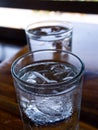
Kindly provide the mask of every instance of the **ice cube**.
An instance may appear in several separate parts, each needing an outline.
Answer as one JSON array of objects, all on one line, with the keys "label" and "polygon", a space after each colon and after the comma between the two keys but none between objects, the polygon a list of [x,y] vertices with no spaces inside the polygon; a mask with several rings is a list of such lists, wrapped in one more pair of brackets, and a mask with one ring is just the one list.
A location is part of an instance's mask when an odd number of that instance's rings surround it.
[{"label": "ice cube", "polygon": [[63,33],[69,29],[59,26],[52,26],[51,28],[51,32],[56,33]]},{"label": "ice cube", "polygon": [[21,78],[23,80],[27,82],[32,83],[34,84],[38,82],[42,82],[42,80],[36,76],[34,72],[33,71],[29,71],[25,73],[24,74]]},{"label": "ice cube", "polygon": [[50,80],[46,77],[40,73],[35,71],[28,71],[28,72],[24,74],[21,78],[21,79],[30,83],[37,84],[42,84],[53,83],[57,82],[54,80]]},{"label": "ice cube", "polygon": [[[72,71],[72,69],[64,64],[65,65],[61,64],[57,63],[59,64],[56,64],[51,67],[51,71],[53,75],[53,76],[55,79],[56,80],[59,82],[64,80],[64,78],[69,77],[68,74]],[[71,78],[69,78],[69,79],[70,79]]]},{"label": "ice cube", "polygon": [[74,77],[69,76],[71,77],[67,77],[63,78],[63,81],[68,81],[72,79]]},{"label": "ice cube", "polygon": [[51,67],[51,70],[55,73],[63,73],[64,72],[69,73],[71,69],[71,68],[67,66],[64,64],[64,65],[59,63],[54,65]]},{"label": "ice cube", "polygon": [[29,100],[23,96],[21,96],[20,105],[25,109],[26,108],[28,103],[29,103]]},{"label": "ice cube", "polygon": [[[37,97],[37,100],[36,105],[39,110],[45,114],[51,115],[54,116],[59,115],[59,114],[61,110],[60,109],[61,101],[59,102],[56,100],[50,97],[44,97],[46,98],[41,97],[41,98],[38,99]],[[38,100],[39,100],[39,101],[38,102]]]},{"label": "ice cube", "polygon": [[66,117],[69,117],[72,113],[72,103],[70,98],[68,96],[67,98],[63,96],[60,96],[56,97],[36,97],[36,106],[38,109],[38,110],[47,115],[53,116],[56,117],[64,117],[62,116]]}]

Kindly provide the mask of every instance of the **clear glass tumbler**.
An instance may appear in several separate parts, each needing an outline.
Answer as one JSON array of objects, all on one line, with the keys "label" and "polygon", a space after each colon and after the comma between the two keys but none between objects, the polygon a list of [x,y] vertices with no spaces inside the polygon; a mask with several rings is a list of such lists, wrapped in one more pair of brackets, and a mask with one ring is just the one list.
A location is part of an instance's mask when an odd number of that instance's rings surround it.
[{"label": "clear glass tumbler", "polygon": [[32,51],[43,49],[60,49],[70,51],[72,50],[72,37],[73,27],[71,23],[70,22],[60,21],[54,21],[50,20],[52,21],[43,21],[34,23],[30,25],[25,29],[27,41],[27,43],[31,52]]},{"label": "clear glass tumbler", "polygon": [[48,49],[46,50],[42,50],[31,52],[28,53],[22,56],[15,60],[13,64],[12,63],[11,71],[13,78],[16,92],[20,110],[22,122],[23,120],[24,130],[78,130],[79,122],[79,115],[81,106],[82,84],[83,79],[84,65],[79,57],[70,52],[61,50],[54,50]]}]

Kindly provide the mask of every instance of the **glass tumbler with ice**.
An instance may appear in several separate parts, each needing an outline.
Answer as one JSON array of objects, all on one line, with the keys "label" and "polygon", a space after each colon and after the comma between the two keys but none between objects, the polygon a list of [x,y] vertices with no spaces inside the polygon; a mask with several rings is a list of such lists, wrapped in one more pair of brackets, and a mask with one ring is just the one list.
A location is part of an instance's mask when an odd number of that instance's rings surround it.
[{"label": "glass tumbler with ice", "polygon": [[24,130],[56,130],[78,130],[79,125],[79,116],[81,104],[82,86],[82,80],[84,69],[84,65],[79,57],[78,57],[70,52],[61,50],[54,50],[49,49],[45,50],[42,50],[30,52],[17,59],[13,64],[11,68],[12,75],[13,77],[19,106],[21,115],[21,118],[23,122],[24,128]]},{"label": "glass tumbler with ice", "polygon": [[58,49],[70,51],[72,50],[72,38],[73,28],[72,23],[66,21],[50,20],[48,21],[42,21],[30,24],[30,26],[29,24],[25,30],[27,40],[27,44],[29,47],[30,51],[32,51],[44,49]]}]

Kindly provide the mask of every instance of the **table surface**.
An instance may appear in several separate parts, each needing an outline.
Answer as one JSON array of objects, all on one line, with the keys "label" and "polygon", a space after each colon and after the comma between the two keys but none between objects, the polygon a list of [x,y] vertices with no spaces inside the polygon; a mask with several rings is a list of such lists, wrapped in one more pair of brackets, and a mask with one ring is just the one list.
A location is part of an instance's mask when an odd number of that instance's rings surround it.
[{"label": "table surface", "polygon": [[[73,38],[73,44],[72,49],[73,53],[77,54],[83,61],[85,65],[85,70],[83,88],[82,104],[81,108],[80,125],[80,130],[98,130],[98,35],[98,25],[96,24],[75,23],[74,23]],[[20,118],[19,111],[17,103],[15,91],[11,74],[10,70],[12,62],[18,57],[27,52],[28,50],[27,46],[25,47],[24,47],[16,54],[9,59],[5,61],[0,64],[0,130],[21,130],[23,129],[22,124],[22,122]]]}]

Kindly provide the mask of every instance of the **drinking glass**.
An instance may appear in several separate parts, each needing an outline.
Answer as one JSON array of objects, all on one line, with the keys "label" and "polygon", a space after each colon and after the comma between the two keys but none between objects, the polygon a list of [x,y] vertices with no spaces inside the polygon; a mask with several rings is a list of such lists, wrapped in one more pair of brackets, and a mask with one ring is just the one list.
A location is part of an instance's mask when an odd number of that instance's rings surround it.
[{"label": "drinking glass", "polygon": [[25,30],[26,34],[27,41],[27,45],[29,46],[30,51],[33,51],[43,49],[60,49],[70,51],[72,51],[72,37],[73,27],[71,23],[70,22],[60,21],[55,21],[57,20],[53,21],[52,20],[48,21],[43,21],[30,24]]},{"label": "drinking glass", "polygon": [[79,124],[79,119],[81,104],[82,88],[84,65],[80,58],[78,57],[74,54],[70,52],[61,50],[57,50],[45,49],[46,50],[41,50],[30,52],[22,56],[15,60],[13,64],[12,63],[11,72],[13,77],[16,93],[19,106],[20,110],[21,118],[23,122],[24,128],[24,130],[78,130]]}]

